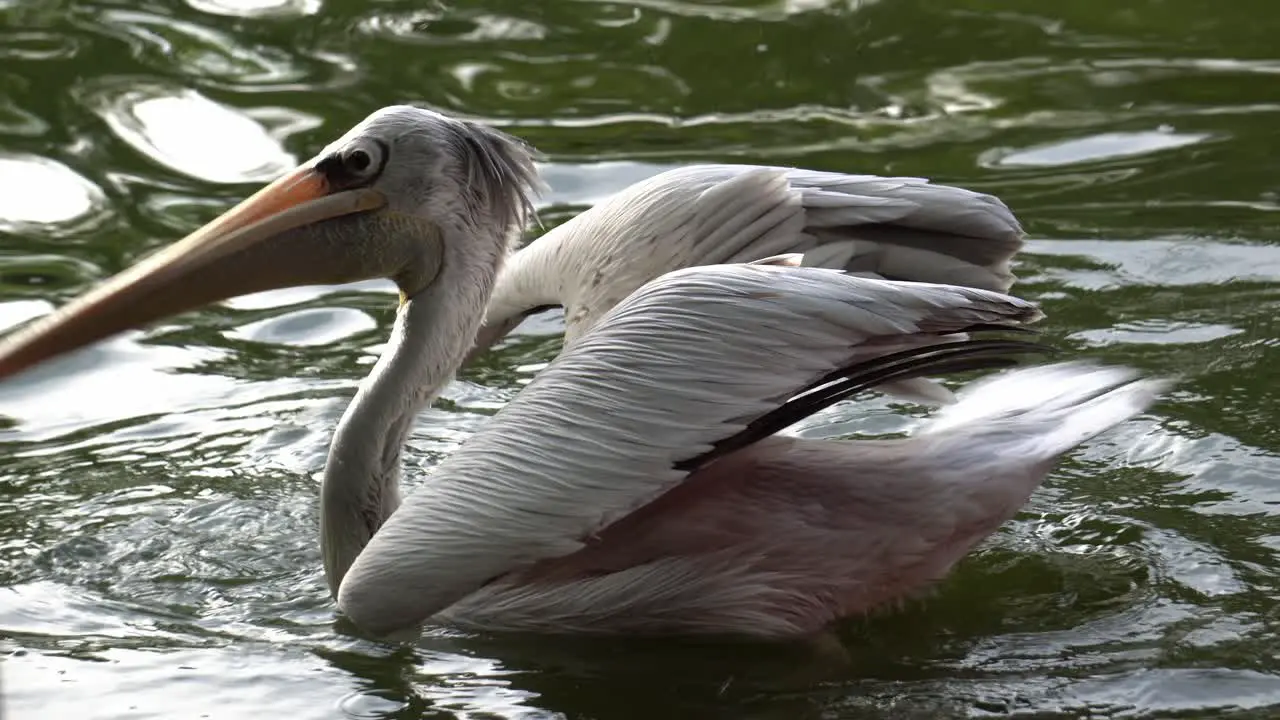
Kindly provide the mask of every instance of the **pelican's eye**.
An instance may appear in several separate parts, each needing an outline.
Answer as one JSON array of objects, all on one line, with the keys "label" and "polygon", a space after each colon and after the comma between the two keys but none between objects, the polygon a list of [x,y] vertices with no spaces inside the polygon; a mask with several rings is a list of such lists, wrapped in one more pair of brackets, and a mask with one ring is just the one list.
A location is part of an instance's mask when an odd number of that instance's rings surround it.
[{"label": "pelican's eye", "polygon": [[354,175],[358,175],[364,173],[372,164],[372,158],[368,151],[361,148],[354,148],[343,155],[343,163],[345,168]]},{"label": "pelican's eye", "polygon": [[377,140],[361,139],[324,159],[317,165],[317,169],[324,173],[333,189],[346,189],[369,186],[376,180],[384,168],[388,154],[383,143]]}]

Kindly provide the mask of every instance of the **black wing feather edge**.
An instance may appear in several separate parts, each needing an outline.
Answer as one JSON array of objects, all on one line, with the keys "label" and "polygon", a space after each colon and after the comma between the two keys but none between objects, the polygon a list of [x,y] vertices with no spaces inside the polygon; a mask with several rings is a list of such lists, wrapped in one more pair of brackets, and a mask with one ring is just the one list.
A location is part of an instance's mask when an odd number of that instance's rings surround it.
[{"label": "black wing feather edge", "polygon": [[[954,342],[909,349],[850,364],[826,375],[777,408],[757,418],[741,431],[718,442],[707,452],[675,464],[676,470],[691,471],[716,459],[773,435],[799,421],[858,393],[884,383],[940,374],[1003,368],[1018,364],[1020,356],[1053,354],[1057,350],[1034,342],[1000,339],[970,339]],[[1017,331],[1022,329],[1005,326],[977,325],[965,329],[971,331],[990,330]]]}]

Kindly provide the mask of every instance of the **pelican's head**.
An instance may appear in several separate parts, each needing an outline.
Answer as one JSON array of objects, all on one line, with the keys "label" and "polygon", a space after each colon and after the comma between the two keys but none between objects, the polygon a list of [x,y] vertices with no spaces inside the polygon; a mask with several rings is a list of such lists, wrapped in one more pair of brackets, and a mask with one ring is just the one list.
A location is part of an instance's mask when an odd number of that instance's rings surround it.
[{"label": "pelican's head", "polygon": [[395,280],[405,298],[417,296],[436,280],[446,242],[473,246],[460,248],[500,259],[511,237],[530,211],[529,196],[536,178],[531,151],[519,141],[497,131],[415,107],[395,106],[377,111],[314,157],[203,227],[72,301],[67,306],[0,341],[0,379],[127,329],[228,298],[268,289],[384,278]]}]

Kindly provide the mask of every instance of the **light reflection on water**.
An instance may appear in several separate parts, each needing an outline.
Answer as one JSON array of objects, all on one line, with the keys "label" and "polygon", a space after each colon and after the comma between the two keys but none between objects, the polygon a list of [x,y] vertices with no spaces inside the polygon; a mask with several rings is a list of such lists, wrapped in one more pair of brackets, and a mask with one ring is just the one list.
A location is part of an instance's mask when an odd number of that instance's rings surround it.
[{"label": "light reflection on water", "polygon": [[[524,135],[549,156],[540,167],[552,188],[539,207],[548,226],[644,177],[688,161],[762,162],[938,178],[1002,195],[1032,232],[1016,292],[1045,304],[1052,343],[1183,379],[1167,403],[1072,455],[1017,519],[975,553],[930,599],[842,628],[843,650],[708,643],[469,637],[437,628],[415,648],[385,648],[353,639],[334,618],[316,552],[316,487],[332,425],[385,339],[395,294],[388,282],[259,293],[104,343],[0,387],[0,635],[7,708],[13,717],[233,717],[278,712],[301,717],[722,717],[799,718],[1023,716],[1227,717],[1231,708],[1274,712],[1280,698],[1274,643],[1280,530],[1273,355],[1279,188],[1266,159],[1276,153],[1274,13],[1221,4],[1207,23],[1203,6],[1182,0],[1120,8],[1093,1],[1035,11],[1009,2],[552,2],[537,7],[493,0],[471,5],[303,0],[207,0],[127,6],[102,0],[61,12],[36,2],[0,2],[0,327],[30,320],[141,255],[199,225],[325,144],[377,106],[414,99]],[[489,361],[458,379],[415,427],[407,469],[411,487],[555,355],[559,313],[534,317]],[[790,432],[826,437],[909,432],[924,412],[871,396],[812,417]]]},{"label": "light reflection on water", "polygon": [[210,100],[193,91],[157,86],[138,87],[133,81],[128,89],[98,90],[88,93],[86,100],[117,135],[136,150],[169,168],[210,183],[268,182],[298,164],[298,159],[285,151],[264,127],[247,116]]}]

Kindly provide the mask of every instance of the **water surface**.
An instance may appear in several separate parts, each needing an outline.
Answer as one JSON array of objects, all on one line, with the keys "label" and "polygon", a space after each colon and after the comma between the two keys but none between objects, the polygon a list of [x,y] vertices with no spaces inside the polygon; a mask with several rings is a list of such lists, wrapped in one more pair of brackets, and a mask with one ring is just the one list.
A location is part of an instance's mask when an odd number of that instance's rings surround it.
[{"label": "water surface", "polygon": [[[110,341],[0,387],[0,630],[5,700],[11,717],[142,718],[621,718],[1268,717],[1280,712],[1276,598],[1280,583],[1280,448],[1277,350],[1280,118],[1280,16],[1263,0],[1028,3],[1005,0],[600,1],[194,0],[175,2],[0,0],[0,329],[33,319],[153,249],[199,226],[381,105],[410,101],[491,123],[529,139],[547,155],[543,223],[549,227],[630,183],[683,162],[744,161],[928,177],[1000,194],[1024,220],[1031,237],[1015,291],[1045,304],[1048,340],[1077,352],[1183,378],[1170,399],[1064,461],[1022,514],[977,550],[929,599],[841,628],[844,658],[827,648],[480,637],[434,629],[413,649],[360,641],[335,622],[316,547],[316,484],[330,430],[387,334],[395,303],[387,283],[269,293],[221,305]],[[409,455],[411,485],[507,400],[556,352],[557,317],[539,318],[420,417]],[[920,413],[871,395],[806,422],[797,433],[852,437],[908,429]]]}]

